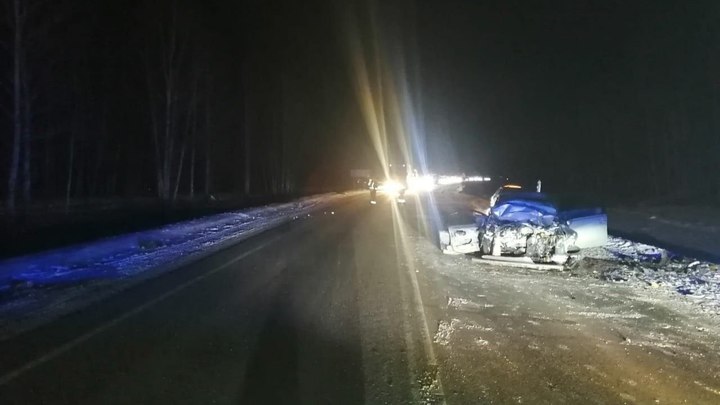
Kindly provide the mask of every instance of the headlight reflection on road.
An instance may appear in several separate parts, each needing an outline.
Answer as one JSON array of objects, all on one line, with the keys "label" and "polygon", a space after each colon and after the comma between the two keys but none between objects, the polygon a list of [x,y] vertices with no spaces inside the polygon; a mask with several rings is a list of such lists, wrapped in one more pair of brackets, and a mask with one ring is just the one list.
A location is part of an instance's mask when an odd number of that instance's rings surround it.
[{"label": "headlight reflection on road", "polygon": [[[408,314],[412,313],[419,314],[421,318],[419,324],[421,329],[424,353],[429,366],[438,367],[437,358],[432,345],[432,337],[429,330],[417,276],[418,269],[416,265],[413,242],[411,238],[411,227],[406,223],[399,206],[405,205],[392,204],[392,216],[397,265],[396,268],[400,277],[408,277],[410,282],[409,290],[404,282],[399,283],[403,306],[403,311]],[[418,195],[414,195],[415,207],[419,210],[418,217],[422,220],[422,204]],[[411,328],[407,317],[403,317],[403,328],[407,331]],[[437,379],[439,392],[442,392],[442,383]]]}]

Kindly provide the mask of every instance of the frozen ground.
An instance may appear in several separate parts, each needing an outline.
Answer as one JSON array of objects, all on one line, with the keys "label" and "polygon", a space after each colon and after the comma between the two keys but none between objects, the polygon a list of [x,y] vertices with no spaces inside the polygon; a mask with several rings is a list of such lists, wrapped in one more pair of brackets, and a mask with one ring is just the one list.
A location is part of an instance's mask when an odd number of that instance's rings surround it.
[{"label": "frozen ground", "polygon": [[[427,238],[413,238],[413,265],[428,281],[428,295],[435,295],[434,342],[438,350],[442,382],[448,403],[673,403],[720,404],[720,273],[716,264],[683,256],[664,249],[613,236],[605,247],[584,251],[568,271],[541,271],[475,263],[467,257],[443,255]],[[461,217],[467,199],[448,191],[435,194],[438,211],[446,218]]]},{"label": "frozen ground", "polygon": [[341,194],[326,194],[304,198],[290,203],[272,205],[219,214],[173,224],[151,230],[107,238],[93,242],[16,258],[0,262],[0,338],[97,299],[139,280],[158,275],[196,258],[214,252],[223,247],[286,221],[309,215],[313,211],[346,196]]},{"label": "frozen ground", "polygon": [[448,403],[711,403],[720,402],[720,323],[716,316],[697,311],[696,303],[683,296],[642,284],[610,282],[592,275],[592,271],[578,272],[549,272],[476,264],[461,256],[447,256],[431,250],[426,239],[418,238],[415,242],[415,267],[433,281],[434,288],[442,290],[433,341],[438,346],[443,384]]}]

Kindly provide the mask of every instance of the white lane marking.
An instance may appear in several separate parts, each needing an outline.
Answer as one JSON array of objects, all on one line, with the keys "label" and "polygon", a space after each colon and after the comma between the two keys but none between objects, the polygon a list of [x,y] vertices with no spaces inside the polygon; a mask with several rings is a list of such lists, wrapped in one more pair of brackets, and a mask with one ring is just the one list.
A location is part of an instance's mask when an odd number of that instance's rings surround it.
[{"label": "white lane marking", "polygon": [[64,344],[0,377],[0,386],[5,385],[26,372],[55,358],[74,348],[97,335],[106,331],[126,320],[142,312],[176,294],[194,284],[205,279],[252,254],[260,250],[284,236],[282,235],[269,240],[265,243],[250,250],[213,269],[185,282],[147,302],[115,318]]}]

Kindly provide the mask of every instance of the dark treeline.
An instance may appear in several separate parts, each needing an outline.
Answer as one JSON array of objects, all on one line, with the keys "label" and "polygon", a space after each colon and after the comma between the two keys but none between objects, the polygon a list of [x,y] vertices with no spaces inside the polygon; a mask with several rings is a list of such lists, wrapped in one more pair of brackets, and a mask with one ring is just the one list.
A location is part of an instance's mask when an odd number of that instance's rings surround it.
[{"label": "dark treeline", "polygon": [[[338,187],[350,167],[368,167],[370,144],[356,97],[349,58],[345,2],[326,1],[134,0],[119,3],[84,0],[0,0],[0,194],[11,213],[34,202],[70,202],[106,198],[156,197],[165,201],[223,193],[238,195],[288,195]],[[378,39],[389,49],[383,56],[389,70],[405,72],[404,79],[415,99],[415,124],[423,128],[428,149],[420,148],[434,171],[472,170],[540,177],[552,189],[595,192],[616,200],[667,199],[717,201],[720,195],[720,171],[713,168],[720,145],[719,25],[720,3],[711,1],[614,2],[606,1],[532,3],[519,0],[499,3],[491,1],[419,2],[348,2],[381,15],[358,19],[365,47]],[[380,25],[381,38],[373,38],[370,20]],[[389,139],[402,135],[391,129]]]},{"label": "dark treeline", "polygon": [[7,208],[11,213],[33,202],[156,196],[164,201],[221,193],[264,195],[294,194],[337,186],[338,164],[327,152],[337,148],[336,132],[340,131],[345,114],[336,100],[351,95],[341,79],[347,72],[333,41],[335,27],[322,14],[333,10],[310,2],[294,2],[241,2],[174,0],[103,2],[87,0],[2,0],[0,12],[0,76],[1,191]]}]

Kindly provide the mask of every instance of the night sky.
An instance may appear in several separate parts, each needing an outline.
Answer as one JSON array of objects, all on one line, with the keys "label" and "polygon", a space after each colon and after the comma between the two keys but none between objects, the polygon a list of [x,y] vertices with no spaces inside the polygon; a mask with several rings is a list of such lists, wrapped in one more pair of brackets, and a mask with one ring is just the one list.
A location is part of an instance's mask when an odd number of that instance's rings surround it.
[{"label": "night sky", "polygon": [[[602,193],[615,199],[696,198],[717,202],[720,176],[714,166],[719,144],[720,3],[713,1],[364,1],[139,1],[113,3],[61,0],[41,3],[25,27],[23,70],[30,136],[19,152],[17,189],[28,176],[33,198],[159,195],[159,156],[169,156],[168,177],[178,194],[205,191],[252,194],[301,192],[342,187],[350,168],[380,169],[381,164],[363,108],[358,79],[358,49],[368,77],[365,90],[384,108],[388,159],[410,161],[433,172],[500,173],[524,179],[542,178],[551,190]],[[2,51],[2,178],[9,178],[13,165],[13,25],[2,20]],[[154,143],[153,133],[164,133],[164,63],[168,61],[168,32],[175,30],[178,47],[170,64],[176,67],[169,142]],[[11,182],[4,180],[1,190],[8,196]],[[11,15],[11,2],[5,2],[2,14]],[[23,172],[25,158],[31,165]]]},{"label": "night sky", "polygon": [[[696,179],[707,175],[705,162],[714,161],[717,151],[717,86],[720,3],[714,2],[643,2],[609,1],[529,2],[520,1],[496,2],[451,1],[423,7],[421,38],[428,110],[436,113],[427,122],[442,152],[435,161],[442,166],[446,154],[457,156],[462,167],[472,166],[529,176],[546,177],[551,188],[570,188],[587,191],[597,187],[614,194],[635,195],[669,187],[674,194],[681,187],[693,188]],[[717,176],[714,184],[704,184],[717,190]]]}]

